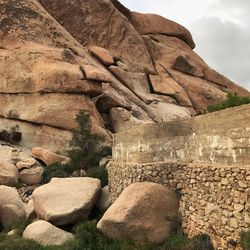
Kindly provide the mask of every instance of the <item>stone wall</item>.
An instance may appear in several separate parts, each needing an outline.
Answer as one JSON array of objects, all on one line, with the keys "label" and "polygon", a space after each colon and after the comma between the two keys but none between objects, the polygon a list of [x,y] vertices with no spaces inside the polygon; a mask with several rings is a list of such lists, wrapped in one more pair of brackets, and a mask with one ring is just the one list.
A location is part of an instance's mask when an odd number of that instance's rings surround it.
[{"label": "stone wall", "polygon": [[250,104],[242,106],[189,119],[183,120],[179,120],[167,123],[150,124],[141,126],[119,133],[114,136],[114,140],[113,157],[114,161],[123,162],[134,162],[138,163],[157,162],[166,162],[205,163],[219,163],[231,165],[236,164],[245,165],[250,164]]},{"label": "stone wall", "polygon": [[109,166],[109,183],[113,201],[117,198],[124,188],[134,182],[149,181],[158,183],[170,188],[178,194],[180,198],[180,212],[182,216],[182,225],[184,232],[191,236],[203,233],[210,235],[214,243],[218,246],[216,249],[231,249],[229,242],[230,240],[239,241],[239,237],[241,232],[250,228],[250,166],[241,167],[239,166],[224,166],[200,164],[168,163],[155,163],[147,164],[125,163],[111,162]]},{"label": "stone wall", "polygon": [[142,181],[150,181],[162,184],[170,188],[180,195],[180,210],[183,220],[182,225],[185,232],[190,236],[202,233],[209,234],[219,249],[231,249],[228,242],[238,241],[241,232],[250,228],[250,111],[250,105],[245,105],[189,119],[175,121],[167,123],[149,124],[118,133],[114,136],[113,155],[113,160],[110,164],[109,171],[109,183],[113,201],[115,200],[125,187],[132,183]]}]

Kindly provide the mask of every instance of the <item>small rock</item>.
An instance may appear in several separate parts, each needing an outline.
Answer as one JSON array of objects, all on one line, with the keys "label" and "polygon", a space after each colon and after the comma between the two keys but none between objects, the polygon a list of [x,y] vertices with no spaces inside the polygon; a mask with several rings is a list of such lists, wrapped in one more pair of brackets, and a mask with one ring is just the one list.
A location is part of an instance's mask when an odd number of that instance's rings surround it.
[{"label": "small rock", "polygon": [[29,159],[25,159],[21,161],[17,162],[16,166],[18,170],[27,169],[25,168],[30,168],[36,164],[37,163],[35,159],[33,158],[27,158]]},{"label": "small rock", "polygon": [[88,65],[83,65],[85,66],[81,66],[81,69],[84,75],[84,76],[87,80],[91,80],[99,82],[111,82],[111,76],[105,71],[100,68],[94,67],[96,66]]},{"label": "small rock", "polygon": [[110,161],[112,160],[112,157],[109,156],[107,157],[102,158],[100,162],[99,163],[99,167],[101,167],[105,168],[109,162]]},{"label": "small rock", "polygon": [[237,219],[233,218],[232,217],[229,221],[229,226],[235,229],[239,228],[238,227],[238,223]]},{"label": "small rock", "polygon": [[15,229],[12,230],[7,233],[8,236],[15,236],[17,234],[17,230]]},{"label": "small rock", "polygon": [[20,172],[20,180],[24,183],[28,185],[35,185],[40,184],[42,180],[42,176],[44,172],[44,171],[43,167],[41,167],[37,166],[39,167],[34,167],[29,169],[25,169]]},{"label": "small rock", "polygon": [[247,188],[248,187],[247,183],[243,182],[244,181],[239,181],[238,183],[241,188]]},{"label": "small rock", "polygon": [[105,186],[102,190],[101,195],[100,195],[98,200],[97,201],[96,205],[101,212],[103,213],[110,207],[111,203],[111,196],[109,191],[109,187],[107,186]]},{"label": "small rock", "polygon": [[13,164],[6,162],[0,161],[0,185],[13,185],[13,184],[18,182],[19,174],[17,168]]},{"label": "small rock", "polygon": [[45,221],[40,220],[31,224],[24,230],[23,234],[23,238],[33,240],[40,244],[44,246],[55,245],[61,245],[68,241],[73,240],[74,238],[73,234],[66,232],[65,231],[54,226],[52,224]]},{"label": "small rock", "polygon": [[222,178],[221,183],[223,185],[228,185],[229,183],[228,179],[226,178]]},{"label": "small rock", "polygon": [[234,204],[234,210],[235,208],[236,212],[240,212],[244,210],[244,205],[240,204]]},{"label": "small rock", "polygon": [[34,207],[33,200],[31,199],[28,203],[25,208],[26,212],[26,219],[31,220],[35,219],[37,217]]},{"label": "small rock", "polygon": [[110,66],[114,64],[114,60],[110,53],[109,52],[109,51],[101,47],[98,47],[94,46],[96,47],[91,47],[90,49],[90,53],[95,57],[102,63],[106,66]]},{"label": "small rock", "polygon": [[125,71],[129,71],[129,70],[128,66],[120,61],[117,61],[116,63],[118,67]]},{"label": "small rock", "polygon": [[82,169],[78,170],[77,170],[73,172],[71,176],[74,177],[86,177],[87,175],[86,171]]}]

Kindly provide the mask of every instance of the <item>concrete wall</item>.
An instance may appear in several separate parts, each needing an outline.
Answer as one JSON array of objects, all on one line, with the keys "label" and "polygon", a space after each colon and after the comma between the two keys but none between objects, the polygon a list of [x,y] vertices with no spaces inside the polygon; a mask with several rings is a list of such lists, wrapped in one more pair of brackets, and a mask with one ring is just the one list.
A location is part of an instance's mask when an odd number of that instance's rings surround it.
[{"label": "concrete wall", "polygon": [[126,163],[112,162],[109,166],[109,184],[113,201],[117,198],[124,188],[135,182],[149,181],[161,184],[176,192],[180,198],[180,212],[182,216],[182,228],[189,236],[193,236],[202,233],[210,235],[217,249],[229,250],[234,248],[228,243],[230,240],[239,241],[241,232],[250,228],[250,166],[241,167],[237,166],[224,166],[200,164],[168,163],[156,163],[146,164]]},{"label": "concrete wall", "polygon": [[250,164],[250,105],[242,106],[193,118],[186,120],[182,120],[166,123],[151,124],[141,126],[119,133],[114,136],[114,140],[113,157],[114,161],[123,162],[135,162],[139,163],[156,162],[181,162],[208,163],[237,164],[243,165]]}]

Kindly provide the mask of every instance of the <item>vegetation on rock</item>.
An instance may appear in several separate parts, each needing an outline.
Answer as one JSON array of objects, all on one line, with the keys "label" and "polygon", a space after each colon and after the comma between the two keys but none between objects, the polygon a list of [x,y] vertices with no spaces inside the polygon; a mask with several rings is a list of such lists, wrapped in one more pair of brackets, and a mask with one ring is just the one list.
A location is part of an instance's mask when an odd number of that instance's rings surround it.
[{"label": "vegetation on rock", "polygon": [[73,171],[80,169],[87,170],[91,167],[97,166],[102,158],[106,156],[110,153],[110,149],[101,145],[104,143],[104,138],[98,135],[91,132],[91,127],[90,114],[83,111],[81,111],[76,115],[76,120],[78,127],[72,130],[72,134],[73,134],[72,138],[69,142],[70,148],[72,148],[68,151],[68,155],[71,160],[71,167]]},{"label": "vegetation on rock", "polygon": [[238,95],[234,93],[230,93],[227,95],[227,99],[219,103],[212,105],[208,106],[207,110],[210,112],[213,112],[221,110],[228,108],[234,107],[250,103],[250,97],[247,96],[245,97],[238,96]]},{"label": "vegetation on rock", "polygon": [[106,168],[99,168],[99,163],[102,158],[106,156],[111,154],[111,149],[103,145],[105,138],[91,132],[91,127],[90,114],[84,111],[80,111],[76,116],[76,120],[78,127],[72,130],[72,137],[69,142],[70,150],[68,150],[68,155],[70,159],[70,164],[64,164],[56,163],[49,166],[45,169],[44,176],[44,183],[48,183],[53,177],[63,178],[71,176],[74,171],[83,170],[87,171],[87,176],[100,179],[103,186],[107,185],[108,181],[108,174]]},{"label": "vegetation on rock", "polygon": [[244,250],[249,250],[250,248],[250,230],[247,230],[249,231],[243,232],[241,234],[241,241],[240,239],[241,246],[242,246]]}]

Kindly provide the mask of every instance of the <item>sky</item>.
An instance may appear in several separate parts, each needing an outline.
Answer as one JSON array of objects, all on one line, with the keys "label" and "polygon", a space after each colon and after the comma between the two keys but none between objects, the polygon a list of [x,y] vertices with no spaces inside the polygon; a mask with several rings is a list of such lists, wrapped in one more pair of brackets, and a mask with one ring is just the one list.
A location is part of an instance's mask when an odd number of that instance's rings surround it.
[{"label": "sky", "polygon": [[144,13],[155,13],[177,22],[189,29],[193,36],[196,46],[195,50],[210,66],[226,76],[238,84],[250,90],[250,0],[163,0],[120,0],[125,6],[132,10]]}]

